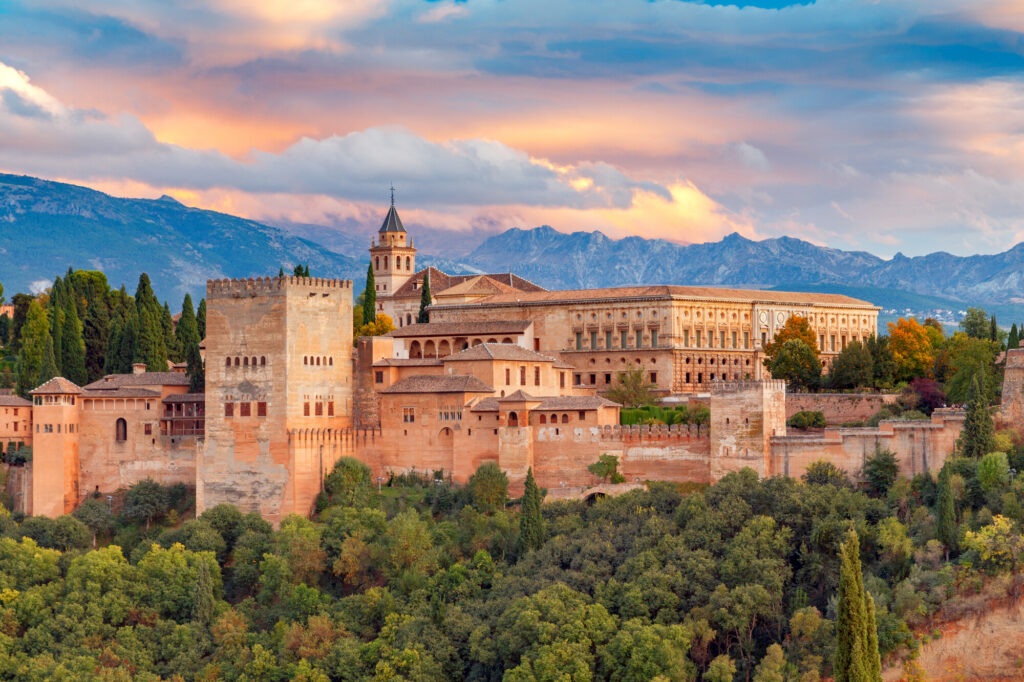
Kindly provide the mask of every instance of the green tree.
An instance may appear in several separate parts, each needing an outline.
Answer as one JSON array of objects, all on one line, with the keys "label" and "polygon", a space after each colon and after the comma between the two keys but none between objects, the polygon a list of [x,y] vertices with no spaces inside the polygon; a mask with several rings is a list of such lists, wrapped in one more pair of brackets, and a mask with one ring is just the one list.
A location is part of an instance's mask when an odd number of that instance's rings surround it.
[{"label": "green tree", "polygon": [[490,513],[503,508],[507,500],[508,479],[497,463],[487,462],[479,466],[468,482],[468,486],[473,505],[481,512]]},{"label": "green tree", "polygon": [[1007,342],[1007,349],[1014,349],[1018,348],[1019,342],[1019,332],[1016,322],[1012,323]]},{"label": "green tree", "polygon": [[889,345],[888,337],[871,336],[865,344],[872,357],[873,375],[873,386],[877,388],[890,386],[894,380],[896,363]]},{"label": "green tree", "polygon": [[167,334],[164,321],[164,308],[157,299],[152,289],[148,275],[144,272],[140,277],[135,297],[137,328],[137,338],[133,361],[145,363],[148,371],[166,371],[168,355],[167,346]]},{"label": "green tree", "polygon": [[792,339],[773,349],[773,354],[767,356],[764,361],[773,378],[784,380],[795,388],[816,389],[820,384],[822,368],[816,352],[813,348],[800,339]]},{"label": "green tree", "polygon": [[83,328],[79,318],[73,292],[66,292],[63,301],[62,348],[63,356],[61,366],[63,376],[69,380],[81,386],[86,384],[88,380],[86,365],[86,349],[83,334]]},{"label": "green tree", "polygon": [[946,555],[947,561],[950,554],[956,552],[958,548],[958,536],[955,503],[951,482],[950,466],[948,464],[941,469],[938,478],[938,487],[936,507],[937,525],[937,536],[946,548]]},{"label": "green tree", "polygon": [[866,459],[863,472],[865,484],[869,493],[877,498],[885,496],[899,474],[899,465],[895,454],[888,449],[884,449],[877,443],[874,452]]},{"label": "green tree", "polygon": [[869,630],[873,626],[874,616],[873,600],[864,588],[858,534],[851,529],[840,546],[841,562],[836,621],[836,642],[833,660],[833,674],[835,682],[880,682],[880,659],[877,643],[877,631],[874,635],[874,647],[871,646],[872,636]]},{"label": "green tree", "polygon": [[20,349],[17,364],[18,379],[17,388],[20,395],[27,396],[29,391],[37,387],[57,374],[56,366],[53,354],[53,346],[47,316],[40,303],[34,300],[28,308],[25,322],[22,327],[19,345]]},{"label": "green tree", "polygon": [[984,455],[978,463],[977,474],[978,483],[984,493],[1001,493],[1010,485],[1010,468],[1006,452],[991,452]]},{"label": "green tree", "polygon": [[94,498],[88,498],[80,507],[73,512],[73,516],[86,525],[92,534],[92,547],[96,547],[98,534],[110,531],[114,523],[114,517],[108,504],[104,501]]},{"label": "green tree", "polygon": [[202,561],[197,563],[196,569],[196,579],[193,596],[192,614],[192,620],[206,625],[211,622],[215,614],[216,600],[213,581],[210,575],[209,563]]},{"label": "green tree", "polygon": [[537,549],[544,543],[544,536],[543,519],[541,511],[542,496],[533,476],[532,467],[529,467],[525,483],[525,490],[522,498],[520,518],[520,536],[524,546],[528,549]]},{"label": "green tree", "polygon": [[978,459],[993,450],[994,440],[994,426],[985,392],[980,383],[977,374],[972,378],[969,392],[965,422],[958,440],[959,453],[963,456],[974,459]]},{"label": "green tree", "polygon": [[207,307],[205,298],[201,299],[196,312],[197,329],[201,342],[206,336],[206,313]]},{"label": "green tree", "polygon": [[849,483],[844,472],[833,464],[825,460],[817,460],[809,465],[801,478],[805,483],[819,485],[831,485],[838,488],[847,487]]},{"label": "green tree", "polygon": [[14,307],[14,314],[11,323],[11,342],[13,346],[10,350],[17,353],[20,349],[20,341],[22,328],[27,319],[28,310],[32,301],[37,300],[32,296],[27,294],[19,293],[12,297],[11,302]]},{"label": "green tree", "polygon": [[786,682],[790,679],[789,670],[782,647],[778,643],[774,643],[768,647],[764,657],[758,665],[753,678],[753,682]]},{"label": "green tree", "polygon": [[153,519],[163,515],[167,512],[170,506],[166,490],[152,479],[145,479],[130,487],[126,494],[122,513],[126,518],[137,521],[144,521],[148,530]]},{"label": "green tree", "polygon": [[855,339],[846,346],[833,361],[829,374],[831,386],[835,388],[846,388],[869,387],[873,385],[874,373],[874,364],[871,352],[866,346]]},{"label": "green tree", "polygon": [[587,470],[604,481],[609,481],[614,484],[625,482],[625,477],[618,472],[619,461],[617,456],[605,453],[601,453],[599,457],[598,461],[588,465]]},{"label": "green tree", "polygon": [[63,280],[58,276],[52,285],[47,305],[47,311],[54,357],[58,375],[61,375],[61,364],[63,360],[63,326],[64,322],[63,299]]},{"label": "green tree", "polygon": [[988,339],[990,336],[990,325],[988,315],[984,309],[970,306],[960,324],[961,329],[970,337],[980,339]]},{"label": "green tree", "polygon": [[997,323],[996,316],[993,314],[990,319],[989,340],[994,342],[998,341],[999,337],[999,329]]},{"label": "green tree", "polygon": [[369,506],[373,492],[372,472],[368,466],[360,460],[350,457],[342,457],[337,461],[332,470],[325,479],[324,487],[331,499],[332,504],[336,504],[348,507],[364,507]]},{"label": "green tree", "polygon": [[420,306],[417,318],[417,323],[429,323],[429,313],[427,309],[432,303],[432,299],[430,290],[429,273],[429,268],[424,274],[422,285]]},{"label": "green tree", "polygon": [[948,399],[954,404],[967,403],[972,378],[977,375],[980,385],[989,401],[993,399],[997,392],[1000,380],[996,365],[996,357],[1000,350],[999,345],[987,339],[974,339],[961,332],[944,342],[944,348],[948,364],[948,376],[944,388]]},{"label": "green tree", "polygon": [[198,348],[202,339],[200,338],[192,300],[190,295],[186,293],[183,300],[180,318],[174,332],[176,340],[176,349],[179,354],[175,359],[179,362],[187,361],[187,355],[190,347],[194,345]]},{"label": "green tree", "polygon": [[362,324],[368,324],[373,322],[376,318],[376,301],[375,278],[372,263],[368,266],[366,284],[364,289],[362,305]]},{"label": "green tree", "polygon": [[11,318],[5,311],[0,317],[0,345],[7,346],[11,338]]},{"label": "green tree", "polygon": [[203,393],[205,390],[205,369],[198,343],[193,343],[188,346],[186,354],[187,372],[189,379],[189,392],[194,393]]},{"label": "green tree", "polygon": [[640,367],[619,372],[616,376],[615,382],[608,391],[607,395],[609,400],[618,403],[624,407],[631,408],[654,404],[658,400],[653,392],[655,385],[645,379],[644,372]]}]

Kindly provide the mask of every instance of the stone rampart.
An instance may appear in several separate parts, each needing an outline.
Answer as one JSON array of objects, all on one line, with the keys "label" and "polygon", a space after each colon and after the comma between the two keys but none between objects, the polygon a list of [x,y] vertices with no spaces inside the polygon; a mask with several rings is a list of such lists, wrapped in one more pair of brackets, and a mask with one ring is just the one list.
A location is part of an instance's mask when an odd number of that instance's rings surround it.
[{"label": "stone rampart", "polygon": [[895,403],[898,396],[894,394],[870,393],[853,393],[849,394],[835,393],[789,393],[786,397],[786,419],[801,411],[813,411],[822,412],[828,425],[839,425],[844,423],[867,420],[874,415],[885,406]]},{"label": "stone rampart", "polygon": [[286,277],[270,277],[240,278],[209,280],[207,284],[207,297],[237,297],[243,295],[264,295],[290,287],[299,287],[328,290],[339,289],[352,289],[352,281],[326,278],[285,276]]}]

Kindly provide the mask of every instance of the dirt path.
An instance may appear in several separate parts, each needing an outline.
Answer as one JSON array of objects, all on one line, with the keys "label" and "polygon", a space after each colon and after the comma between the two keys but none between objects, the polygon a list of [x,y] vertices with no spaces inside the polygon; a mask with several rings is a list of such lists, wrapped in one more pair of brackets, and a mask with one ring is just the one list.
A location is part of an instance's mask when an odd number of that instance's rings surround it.
[{"label": "dirt path", "polygon": [[[926,680],[967,682],[977,680],[998,681],[1024,680],[1024,598],[1014,603],[993,609],[978,617],[947,623],[942,628],[942,637],[923,644],[917,663],[923,670]],[[892,682],[903,679],[903,669],[890,668],[883,672],[883,679]]]}]

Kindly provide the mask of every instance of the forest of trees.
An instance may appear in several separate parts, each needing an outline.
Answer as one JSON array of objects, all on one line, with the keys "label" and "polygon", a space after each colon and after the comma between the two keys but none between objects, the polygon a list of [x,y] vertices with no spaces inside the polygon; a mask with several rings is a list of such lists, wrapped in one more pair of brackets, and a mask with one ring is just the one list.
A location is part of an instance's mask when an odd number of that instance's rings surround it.
[{"label": "forest of trees", "polygon": [[167,371],[168,361],[187,363],[192,392],[201,392],[204,386],[204,375],[199,346],[205,335],[206,304],[203,299],[195,309],[190,295],[185,295],[176,325],[169,304],[159,302],[145,273],[140,276],[134,298],[123,288],[111,290],[103,272],[69,269],[64,277],[58,277],[46,292],[36,296],[19,293],[12,297],[13,319],[0,315],[0,340],[3,344],[5,359],[0,375],[0,384],[15,388],[21,396],[55,376],[62,376],[81,386],[111,373],[131,373],[133,363],[146,363],[148,371]]},{"label": "forest of trees", "polygon": [[450,485],[442,473],[393,477],[379,489],[364,464],[344,458],[328,476],[313,519],[289,516],[276,531],[259,517],[222,504],[189,521],[190,490],[141,481],[119,500],[91,499],[72,515],[56,519],[0,517],[0,677],[9,679],[396,680],[815,680],[832,673],[845,680],[879,680],[873,646],[887,659],[912,656],[942,618],[982,611],[989,600],[1017,592],[1023,545],[1024,485],[1010,474],[1024,465],[1024,448],[1017,442],[1009,452],[954,458],[934,477],[899,478],[892,453],[876,452],[855,479],[822,461],[803,479],[759,479],[751,469],[729,475],[711,488],[662,484],[593,503],[541,501],[531,475],[521,501],[508,501],[506,476],[494,465],[484,465],[464,487]]}]

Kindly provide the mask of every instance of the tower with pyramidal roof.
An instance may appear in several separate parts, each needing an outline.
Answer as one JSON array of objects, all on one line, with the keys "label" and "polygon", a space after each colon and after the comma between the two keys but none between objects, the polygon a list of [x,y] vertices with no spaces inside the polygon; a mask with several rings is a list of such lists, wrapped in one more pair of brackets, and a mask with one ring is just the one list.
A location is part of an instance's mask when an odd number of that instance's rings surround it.
[{"label": "tower with pyramidal roof", "polygon": [[[378,301],[391,296],[415,274],[415,250],[402,223],[394,203],[394,190],[392,186],[390,207],[379,230],[377,239],[372,244],[370,250]],[[378,302],[378,312],[383,310],[382,304]]]}]

